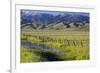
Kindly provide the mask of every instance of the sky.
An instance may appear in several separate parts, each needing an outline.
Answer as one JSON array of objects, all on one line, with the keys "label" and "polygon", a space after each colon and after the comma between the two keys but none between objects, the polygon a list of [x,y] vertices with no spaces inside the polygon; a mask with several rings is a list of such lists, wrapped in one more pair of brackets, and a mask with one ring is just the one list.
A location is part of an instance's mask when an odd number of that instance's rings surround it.
[{"label": "sky", "polygon": [[26,15],[35,15],[39,13],[45,13],[55,15],[55,16],[61,14],[62,15],[66,13],[71,14],[75,14],[80,15],[89,16],[89,13],[83,12],[69,12],[57,11],[46,11],[40,10],[42,11],[38,10],[29,10],[21,9],[21,13],[22,12]]}]

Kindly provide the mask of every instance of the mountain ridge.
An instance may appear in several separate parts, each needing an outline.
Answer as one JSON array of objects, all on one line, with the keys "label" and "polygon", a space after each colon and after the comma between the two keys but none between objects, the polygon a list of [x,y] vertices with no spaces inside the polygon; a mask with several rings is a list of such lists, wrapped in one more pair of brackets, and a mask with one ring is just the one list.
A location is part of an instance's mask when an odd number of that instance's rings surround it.
[{"label": "mountain ridge", "polygon": [[[21,27],[22,29],[27,26],[29,26],[33,28],[34,29],[54,29],[58,28],[59,30],[61,28],[59,27],[59,28],[58,27],[59,26],[61,25],[64,26],[64,28],[61,27],[62,29],[68,28],[72,27],[78,27],[82,26],[86,24],[89,24],[89,13],[86,14],[82,13],[78,13],[74,12],[76,13],[72,12],[73,13],[69,12],[59,13],[55,15],[54,16],[53,12],[49,13],[45,12],[42,12],[42,13],[38,11],[38,12],[34,14],[34,11],[30,12],[29,10],[29,12],[21,11]],[[49,25],[52,25],[50,24],[54,24],[52,27],[49,27]],[[55,28],[54,27],[56,24],[57,27],[55,27]],[[73,26],[72,25],[73,23]]]}]

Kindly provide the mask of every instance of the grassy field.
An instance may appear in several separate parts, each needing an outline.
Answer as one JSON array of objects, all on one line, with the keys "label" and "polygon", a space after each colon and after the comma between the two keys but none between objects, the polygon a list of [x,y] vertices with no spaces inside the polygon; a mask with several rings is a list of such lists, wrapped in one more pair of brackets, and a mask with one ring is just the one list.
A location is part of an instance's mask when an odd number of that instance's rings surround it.
[{"label": "grassy field", "polygon": [[27,63],[36,62],[40,62],[57,61],[63,61],[80,60],[88,60],[89,58],[89,31],[80,30],[76,28],[77,29],[69,28],[71,29],[61,30],[38,30],[26,29],[22,29],[21,32],[21,55],[20,59],[21,63]]}]

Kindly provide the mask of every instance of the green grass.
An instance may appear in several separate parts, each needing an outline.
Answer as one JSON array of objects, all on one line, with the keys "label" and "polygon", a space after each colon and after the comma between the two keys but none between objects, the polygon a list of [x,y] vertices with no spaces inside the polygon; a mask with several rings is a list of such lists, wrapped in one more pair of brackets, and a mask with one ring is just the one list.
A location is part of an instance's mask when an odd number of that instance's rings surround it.
[{"label": "green grass", "polygon": [[22,46],[21,49],[21,63],[25,63],[29,62],[27,63],[31,62],[36,61],[34,62],[39,62],[40,60],[39,56],[38,56],[30,51],[29,49]]},{"label": "green grass", "polygon": [[[58,30],[35,30],[25,29],[21,30],[21,42],[30,42],[34,43],[43,44],[52,48],[59,50],[59,51],[63,51],[63,54],[57,54],[52,51],[41,50],[37,50],[39,49],[35,47],[32,47],[36,49],[25,48],[27,47],[21,45],[21,63],[37,62],[55,61],[62,61],[77,60],[88,60],[89,58],[89,31],[86,31],[80,30],[76,28],[75,29],[73,28],[74,29]],[[55,56],[53,57],[52,58],[54,59],[51,59],[51,56]],[[67,44],[69,43],[70,45],[66,45],[66,44],[67,43]],[[69,41],[71,42],[69,42],[68,43],[67,40]],[[72,40],[72,43],[71,41],[69,40]],[[84,39],[85,41],[85,42],[83,41]],[[65,44],[64,40],[65,42],[66,40],[66,42]],[[77,41],[79,42],[74,42]]]}]

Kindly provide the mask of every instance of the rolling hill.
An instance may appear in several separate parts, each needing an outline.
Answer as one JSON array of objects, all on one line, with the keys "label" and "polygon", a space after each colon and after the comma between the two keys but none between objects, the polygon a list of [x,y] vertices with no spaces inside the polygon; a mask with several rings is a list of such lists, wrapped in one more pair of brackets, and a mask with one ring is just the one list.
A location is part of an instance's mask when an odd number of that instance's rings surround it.
[{"label": "rolling hill", "polygon": [[21,27],[22,29],[25,28],[40,29],[55,29],[59,30],[59,29],[74,28],[81,27],[82,25],[82,27],[86,25],[87,23],[89,26],[89,13],[85,13],[75,12],[53,12],[39,11],[36,12],[32,10],[28,11],[29,10],[21,10]]}]

